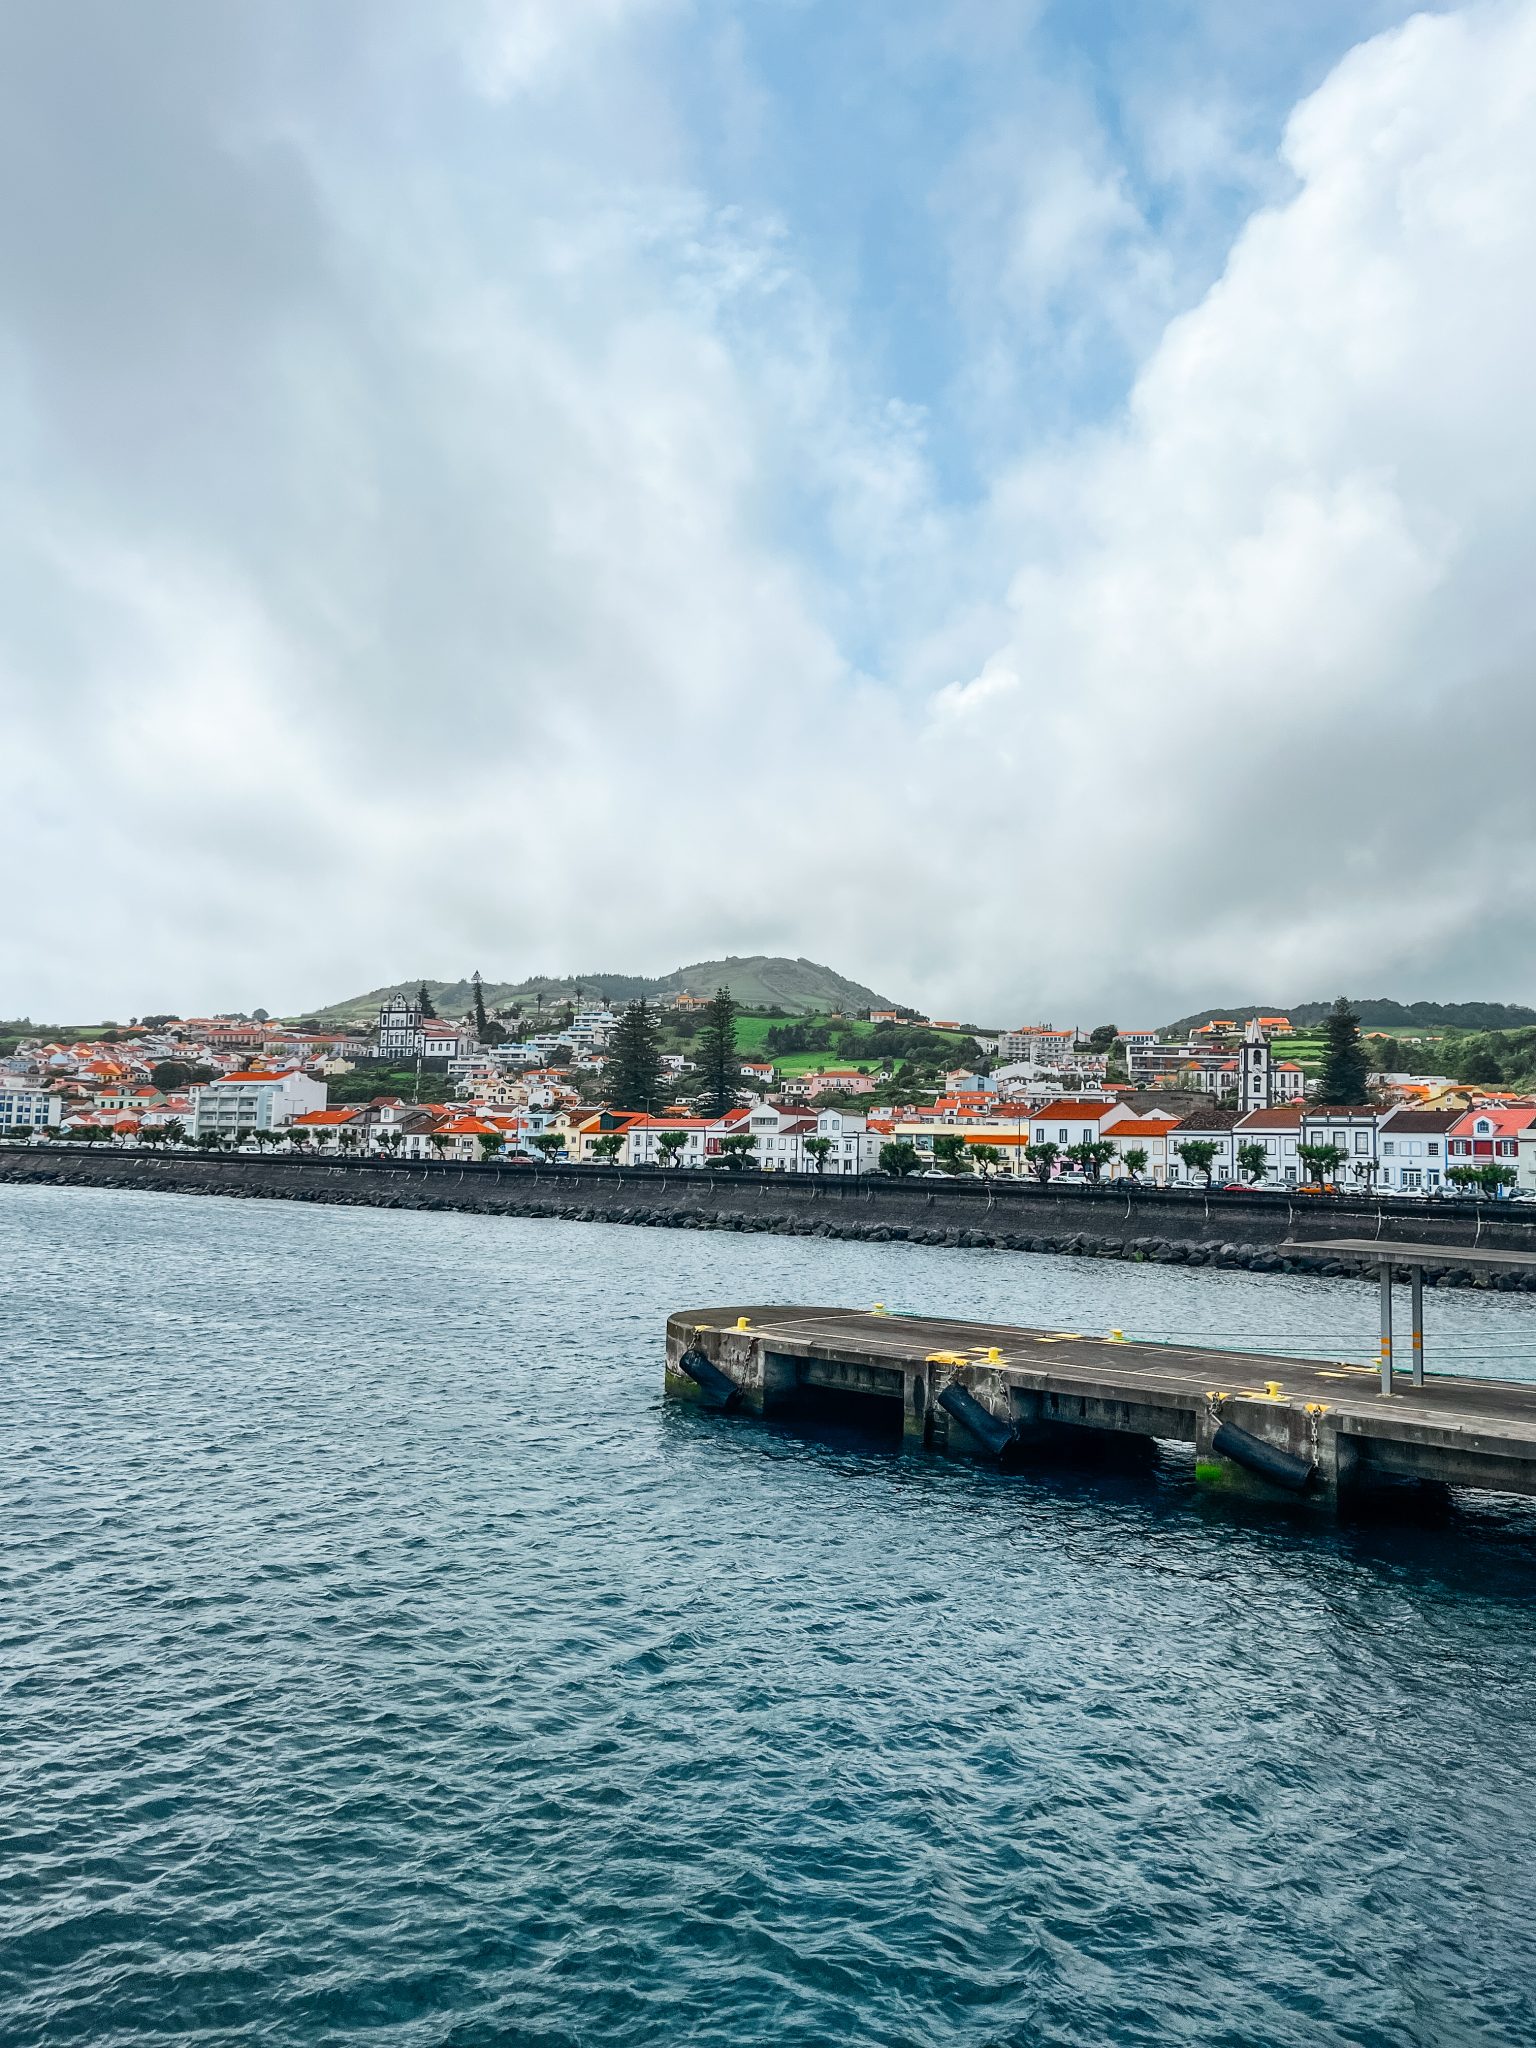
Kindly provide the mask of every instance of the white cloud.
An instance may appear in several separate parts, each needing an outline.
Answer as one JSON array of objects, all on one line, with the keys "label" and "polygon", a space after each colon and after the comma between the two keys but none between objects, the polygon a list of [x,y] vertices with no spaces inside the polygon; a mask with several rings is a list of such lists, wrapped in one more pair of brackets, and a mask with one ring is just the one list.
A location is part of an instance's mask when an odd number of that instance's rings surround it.
[{"label": "white cloud", "polygon": [[[1292,119],[1285,143],[1296,195],[1254,217],[1204,302],[1172,324],[1138,381],[1123,429],[1016,472],[999,489],[993,515],[1003,531],[1029,536],[1010,595],[1014,626],[973,683],[943,691],[928,742],[939,783],[983,749],[1008,744],[1025,765],[1011,802],[1026,816],[996,834],[993,851],[1023,882],[1009,929],[1028,969],[1000,961],[987,995],[1024,983],[1050,1004],[1175,1001],[1195,990],[1296,997],[1363,980],[1426,993],[1442,975],[1529,999],[1536,812],[1514,785],[1536,729],[1536,611],[1528,565],[1536,534],[1536,419],[1525,397],[1536,284],[1536,8],[1507,3],[1414,21],[1354,52]],[[943,954],[943,976],[998,946],[998,894],[988,888]]]},{"label": "white cloud", "polygon": [[[169,7],[177,75],[156,40],[94,46],[106,75],[78,80],[79,22],[12,31],[0,72],[0,204],[1,672],[9,768],[0,839],[16,895],[0,967],[0,1013],[320,1001],[396,973],[663,965],[719,950],[813,953],[896,993],[990,1015],[1115,1010],[1156,1018],[1205,995],[1289,999],[1365,982],[1398,993],[1531,996],[1536,817],[1521,783],[1534,721],[1536,424],[1525,395],[1536,269],[1536,0],[1422,18],[1355,51],[1296,113],[1285,141],[1290,195],[1253,216],[1215,287],[1155,339],[1123,417],[1008,462],[981,512],[942,510],[927,475],[922,414],[869,387],[837,307],[809,285],[788,222],[700,190],[668,99],[646,75],[647,0],[562,8],[462,5],[435,44],[411,8],[349,12],[305,93],[275,86],[257,28]],[[1100,139],[1061,136],[1004,209],[1015,267],[993,292],[978,350],[1102,281],[1142,318],[1159,290],[1157,240]],[[61,73],[99,118],[88,175],[47,90]],[[895,650],[887,678],[863,674],[858,622],[880,614]],[[468,52],[475,92],[442,85]]]}]

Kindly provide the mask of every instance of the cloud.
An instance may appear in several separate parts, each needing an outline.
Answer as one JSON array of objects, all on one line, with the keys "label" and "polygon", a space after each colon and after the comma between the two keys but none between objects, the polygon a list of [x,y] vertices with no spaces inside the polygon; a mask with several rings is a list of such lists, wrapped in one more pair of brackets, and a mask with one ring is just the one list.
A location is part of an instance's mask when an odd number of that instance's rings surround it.
[{"label": "cloud", "polygon": [[[1171,1013],[1212,992],[1288,998],[1364,981],[1405,993],[1528,995],[1536,834],[1516,765],[1531,735],[1533,423],[1524,397],[1536,226],[1536,0],[1420,17],[1353,50],[1294,112],[1268,188],[1212,286],[1196,292],[1105,131],[1064,100],[1022,152],[988,123],[934,190],[978,390],[1009,341],[1050,354],[1099,293],[1141,363],[1124,408],[1020,445],[981,442],[982,502],[947,502],[931,473],[926,410],[883,389],[848,308],[807,262],[792,212],[704,179],[667,55],[695,22],[682,0],[596,0],[584,9],[464,0],[428,14],[392,0],[239,14],[166,0],[133,11],[70,0],[0,25],[0,669],[9,760],[0,842],[14,885],[0,1014],[317,1002],[398,973],[665,964],[724,950],[814,953],[875,984],[975,1014]],[[967,199],[992,166],[1000,189],[985,221]]]},{"label": "cloud", "polygon": [[[1518,760],[1536,734],[1530,676],[1536,615],[1527,564],[1536,534],[1536,423],[1523,397],[1536,272],[1536,8],[1498,5],[1414,20],[1354,51],[1289,122],[1284,153],[1296,192],[1249,221],[1222,276],[1196,308],[1172,323],[1139,377],[1122,427],[1021,466],[998,486],[992,520],[1023,545],[1009,594],[1012,628],[971,680],[939,691],[926,742],[939,784],[994,748],[1018,763],[1012,820],[987,829],[983,850],[1020,880],[1014,939],[1043,1002],[1163,1006],[1196,989],[1298,994],[1357,984],[1530,992],[1536,810],[1490,767],[1492,755]],[[997,941],[997,892],[990,888],[956,925],[932,979],[946,979]]]}]

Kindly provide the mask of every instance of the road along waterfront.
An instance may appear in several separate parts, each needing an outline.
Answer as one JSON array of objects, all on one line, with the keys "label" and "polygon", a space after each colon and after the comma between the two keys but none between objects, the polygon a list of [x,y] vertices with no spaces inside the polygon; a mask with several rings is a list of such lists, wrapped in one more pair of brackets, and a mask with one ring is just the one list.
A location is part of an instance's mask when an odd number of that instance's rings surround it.
[{"label": "road along waterfront", "polygon": [[[5,1331],[0,1774],[0,2037],[10,2042],[296,2039],[356,2043],[941,2043],[1527,2044],[1536,2034],[1536,1792],[1527,1763],[1536,1741],[1536,1523],[1520,1504],[1469,1502],[1446,1527],[1310,1526],[1194,1502],[1190,1462],[1170,1454],[1141,1475],[1033,1474],[901,1458],[866,1437],[712,1418],[659,1399],[659,1329],[680,1301],[816,1301],[1371,1361],[1377,1300],[1366,1282],[955,1250],[67,1188],[0,1186]],[[1536,1379],[1536,1304],[1460,1291],[1436,1303],[1440,1364]]]}]

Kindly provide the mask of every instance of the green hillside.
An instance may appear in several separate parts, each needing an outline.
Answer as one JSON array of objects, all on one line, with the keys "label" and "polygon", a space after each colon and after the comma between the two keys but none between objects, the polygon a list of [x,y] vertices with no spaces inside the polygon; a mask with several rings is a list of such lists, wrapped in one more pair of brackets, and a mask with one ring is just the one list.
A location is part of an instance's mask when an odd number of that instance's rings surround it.
[{"label": "green hillside", "polygon": [[[1445,1003],[1423,1001],[1406,1004],[1392,999],[1348,998],[1364,1028],[1394,1031],[1494,1031],[1536,1025],[1536,1009],[1497,1001]],[[1321,1024],[1332,1004],[1327,1001],[1311,1001],[1295,1004],[1281,1003],[1208,1007],[1163,1027],[1168,1032],[1182,1034],[1217,1017],[1243,1021],[1258,1015],[1287,1015],[1299,1031]]]},{"label": "green hillside", "polygon": [[[848,1016],[870,1008],[890,1007],[889,999],[825,966],[807,960],[770,956],[731,956],[727,959],[695,963],[658,978],[599,972],[567,976],[533,976],[518,982],[483,981],[486,1008],[493,1012],[519,1004],[524,1010],[584,999],[620,1004],[642,996],[663,1001],[682,991],[707,999],[722,985],[729,986],[739,1005],[748,1009],[780,1009],[793,1016],[840,1010]],[[371,1021],[381,1004],[394,995],[414,995],[424,978],[438,1015],[455,1017],[471,1012],[474,993],[469,979],[446,981],[418,975],[303,1014],[326,1025]]]}]

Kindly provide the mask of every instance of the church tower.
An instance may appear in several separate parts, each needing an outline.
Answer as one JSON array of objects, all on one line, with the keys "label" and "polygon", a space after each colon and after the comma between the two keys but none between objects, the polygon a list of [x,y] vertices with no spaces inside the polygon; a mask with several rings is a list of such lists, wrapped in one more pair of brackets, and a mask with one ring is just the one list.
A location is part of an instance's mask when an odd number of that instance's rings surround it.
[{"label": "church tower", "polygon": [[1238,1102],[1242,1113],[1267,1109],[1272,1106],[1272,1058],[1269,1043],[1257,1020],[1252,1018],[1247,1024],[1241,1049]]}]

